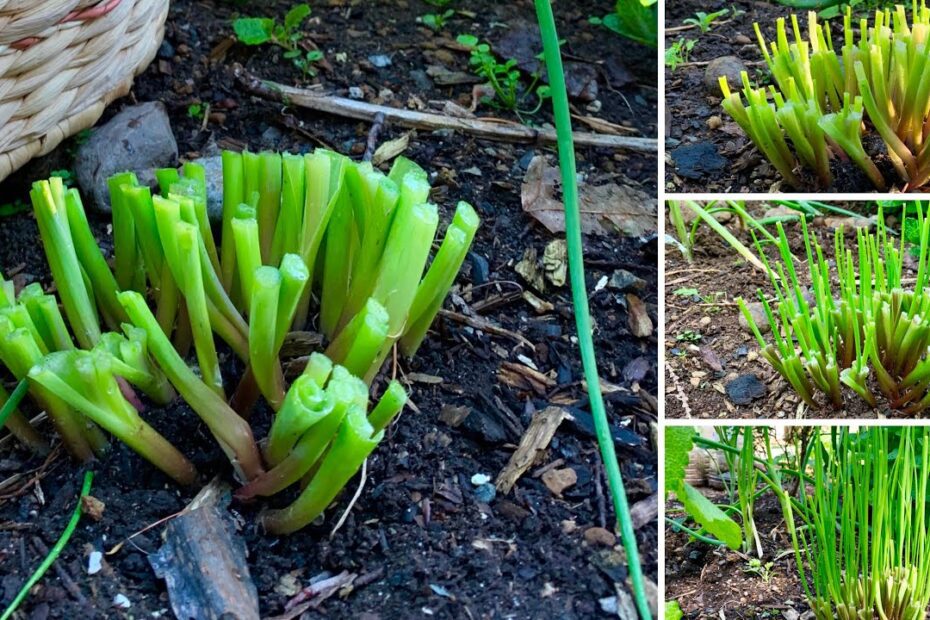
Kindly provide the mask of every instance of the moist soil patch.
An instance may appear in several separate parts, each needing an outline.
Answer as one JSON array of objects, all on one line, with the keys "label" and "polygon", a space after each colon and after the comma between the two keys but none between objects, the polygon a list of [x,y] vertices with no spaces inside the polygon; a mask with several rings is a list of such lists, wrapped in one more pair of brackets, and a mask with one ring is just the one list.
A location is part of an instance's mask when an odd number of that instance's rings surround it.
[{"label": "moist soil patch", "polygon": [[[804,187],[794,188],[788,184],[720,105],[722,97],[716,89],[711,92],[705,84],[705,73],[709,62],[731,55],[743,63],[752,83],[761,86],[770,84],[772,79],[758,46],[753,24],[758,23],[767,42],[774,39],[777,18],[789,18],[792,9],[774,3],[739,0],[735,2],[720,0],[684,0],[669,3],[666,9],[666,49],[681,40],[695,42],[686,63],[672,71],[666,66],[666,191],[673,193],[740,193],[831,192],[873,192],[877,190],[865,174],[842,153],[837,150],[831,160],[832,186],[820,187],[814,174],[805,167],[795,170]],[[887,156],[885,146],[871,127],[863,137],[863,146],[878,166],[888,183],[899,188],[903,185]],[[708,32],[703,33],[696,27],[682,29],[684,19],[691,18],[700,10],[708,14],[728,8],[729,13],[713,22]],[[735,92],[743,87],[730,78],[730,87]],[[806,24],[806,12],[795,11],[802,22]],[[841,22],[834,26],[834,38],[841,30]]]},{"label": "moist soil patch", "polygon": [[[748,264],[718,235],[705,226],[700,226],[695,244],[693,262],[689,264],[676,247],[666,247],[665,358],[666,383],[665,388],[666,416],[670,418],[775,418],[790,419],[895,418],[903,415],[888,408],[876,386],[872,386],[880,407],[874,410],[853,392],[844,387],[844,407],[838,410],[825,403],[815,411],[805,405],[790,386],[759,354],[759,347],[754,335],[740,324],[741,313],[735,300],[740,297],[750,302],[757,301],[760,289],[771,300],[774,293],[767,275]],[[818,218],[808,227],[819,241],[828,260],[833,260],[835,227],[844,222],[848,248],[855,245],[854,231],[848,218]],[[789,223],[784,226],[792,253],[803,261],[794,263],[802,286],[810,286],[800,224]],[[756,252],[750,234],[729,221],[726,226],[747,246]],[[874,205],[861,203],[834,203],[839,207],[861,213],[874,214]],[[758,218],[770,208],[764,203],[749,203],[747,208]],[[763,248],[769,261],[780,261],[776,247],[768,245]]]},{"label": "moist soil patch", "polygon": [[[576,346],[569,287],[531,291],[553,307],[538,313],[520,294],[531,288],[513,269],[529,247],[541,253],[554,237],[521,212],[520,185],[531,157],[554,150],[477,140],[441,131],[413,133],[406,154],[433,173],[434,196],[447,222],[457,199],[472,201],[484,221],[448,308],[461,316],[471,313],[529,341],[533,347],[441,317],[415,360],[385,367],[407,383],[412,401],[368,463],[365,487],[340,531],[330,535],[359,483],[354,479],[323,521],[288,537],[270,537],[256,530],[256,515],[267,503],[231,505],[259,593],[262,616],[280,615],[296,590],[321,573],[355,572],[365,584],[324,600],[305,617],[398,618],[592,617],[602,614],[598,601],[625,587],[627,571],[621,550],[584,541],[586,528],[612,525],[613,515],[591,425]],[[370,124],[293,109],[244,94],[231,69],[236,62],[259,77],[347,94],[349,87],[359,87],[367,100],[412,107],[449,99],[470,107],[473,85],[437,86],[422,72],[433,63],[466,73],[469,56],[447,43],[466,31],[493,42],[534,15],[531,3],[473,2],[438,36],[419,26],[415,18],[434,9],[422,2],[315,3],[307,30],[328,59],[315,78],[305,78],[273,48],[247,48],[230,41],[232,17],[239,3],[173,1],[164,45],[129,97],[112,105],[101,123],[134,100],[164,102],[184,160],[224,147],[302,151],[321,145],[358,157],[363,152]],[[156,579],[146,558],[160,546],[164,524],[152,525],[182,510],[197,489],[181,489],[116,441],[98,464],[92,495],[106,505],[99,522],[85,517],[61,557],[20,609],[30,618],[156,617],[171,613],[164,583]],[[655,335],[639,339],[630,333],[625,293],[606,287],[590,295],[600,364],[608,389],[607,406],[631,503],[656,494],[656,455],[652,440],[657,382]],[[0,443],[0,607],[8,604],[62,530],[77,496],[84,471],[58,449],[45,460],[26,455],[7,439]],[[588,16],[607,13],[610,2],[580,2],[557,9],[567,57],[592,69],[600,103],[574,101],[579,111],[627,128],[629,135],[656,135],[656,54],[588,23]],[[645,282],[638,291],[653,322],[657,321],[657,241],[614,237],[586,237],[588,290],[617,270],[625,269]],[[535,412],[551,404],[567,406],[576,419],[562,424],[544,457],[507,496],[478,494],[470,479],[477,473],[497,477]],[[197,465],[206,480],[215,475],[230,481],[230,469],[209,433],[185,404],[142,414]],[[51,285],[35,222],[27,210],[0,222],[0,268],[20,285],[35,281]],[[579,149],[579,171],[592,183],[618,182],[656,193],[656,159],[643,155]],[[0,185],[0,203],[25,201],[29,182],[71,166],[78,137]],[[654,583],[657,575],[657,523],[654,517],[636,531],[645,572]],[[543,388],[500,379],[501,364],[528,362],[552,379]],[[577,483],[557,497],[543,484],[537,467],[555,463],[576,470]],[[472,411],[457,428],[439,420],[444,406]],[[268,431],[269,412],[260,408],[252,416],[258,438]],[[262,13],[282,18],[290,2],[263,3]],[[102,247],[111,245],[108,222],[93,222]],[[106,552],[100,572],[87,574],[92,551]],[[206,121],[188,114],[195,103],[211,105]],[[242,370],[226,351],[226,377],[237,377]],[[399,138],[407,130],[386,126],[380,141]],[[515,115],[479,107],[478,112],[515,120]],[[131,608],[113,607],[116,595],[125,595]],[[370,57],[388,56],[392,64],[379,68]],[[552,122],[546,112],[527,119],[536,123]],[[293,496],[273,500],[281,506]]]},{"label": "moist soil patch", "polygon": [[[676,600],[688,620],[711,618],[751,618],[756,619],[789,617],[791,610],[801,615],[808,609],[798,577],[790,539],[784,527],[782,512],[776,498],[765,494],[757,500],[754,515],[763,550],[762,564],[773,562],[767,580],[761,575],[747,571],[749,559],[755,557],[755,551],[747,554],[689,539],[689,535],[667,524],[665,532],[666,558],[665,578],[666,582],[666,600]],[[708,488],[700,488],[703,494],[716,503],[729,503],[725,492]],[[681,504],[673,499],[667,503],[666,512],[671,518],[679,519],[684,513]]]}]

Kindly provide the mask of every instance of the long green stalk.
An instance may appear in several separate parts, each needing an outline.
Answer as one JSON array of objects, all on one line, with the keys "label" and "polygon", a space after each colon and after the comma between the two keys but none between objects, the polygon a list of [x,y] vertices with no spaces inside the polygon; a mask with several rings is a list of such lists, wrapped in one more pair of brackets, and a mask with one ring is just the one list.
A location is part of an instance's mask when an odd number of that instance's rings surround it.
[{"label": "long green stalk", "polygon": [[558,141],[558,148],[563,186],[563,198],[571,284],[578,339],[596,433],[609,483],[627,557],[633,593],[640,616],[645,620],[651,619],[638,550],[618,461],[615,451],[603,402],[595,355],[585,282],[575,159],[570,113],[558,37],[550,0],[534,0],[543,42],[544,54],[549,75]]},{"label": "long green stalk", "polygon": [[81,517],[84,498],[89,495],[94,476],[93,471],[87,471],[84,476],[82,487],[76,504],[67,525],[56,543],[34,573],[30,576],[9,605],[0,616],[0,620],[9,620],[29,594],[32,589],[42,578],[57,559],[67,544],[76,529]]}]

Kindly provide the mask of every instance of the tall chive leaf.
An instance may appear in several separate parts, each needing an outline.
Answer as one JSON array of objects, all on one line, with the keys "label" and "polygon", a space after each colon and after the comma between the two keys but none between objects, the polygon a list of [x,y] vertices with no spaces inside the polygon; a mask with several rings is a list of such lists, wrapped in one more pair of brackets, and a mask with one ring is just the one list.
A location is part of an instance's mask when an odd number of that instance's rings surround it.
[{"label": "tall chive leaf", "polygon": [[403,353],[408,356],[414,355],[425,337],[428,329],[434,320],[466,257],[480,221],[477,214],[469,204],[460,201],[452,223],[447,230],[442,243],[424,278],[420,283],[409,313],[405,334],[401,337],[400,346]]},{"label": "tall chive leaf", "polygon": [[35,183],[30,194],[50,269],[59,291],[66,314],[78,340],[82,347],[92,348],[101,335],[98,317],[77,255],[68,220],[65,191],[61,178],[54,177],[49,180]]},{"label": "tall chive leaf", "polygon": [[271,260],[272,244],[281,203],[282,175],[282,156],[276,153],[264,152],[259,155],[259,163],[258,190],[260,194],[256,211],[259,228],[261,250],[263,262]]},{"label": "tall chive leaf", "polygon": [[435,205],[424,203],[415,205],[401,205],[390,232],[380,266],[372,297],[383,305],[389,316],[388,337],[383,348],[363,377],[368,383],[372,380],[390,351],[393,344],[401,335],[429,254],[438,223],[438,212]]},{"label": "tall chive leaf", "polygon": [[203,379],[219,396],[225,399],[222,374],[219,365],[203,284],[203,277],[198,246],[198,231],[196,226],[185,222],[180,222],[175,225],[175,238],[177,243],[179,256],[179,265],[185,277],[181,280],[191,325],[195,348]]},{"label": "tall chive leaf", "polygon": [[321,288],[320,329],[330,340],[334,337],[345,306],[347,293],[350,289],[353,266],[356,259],[358,240],[354,213],[347,195],[343,192],[345,199],[337,201],[325,237],[325,247]]},{"label": "tall chive leaf", "polygon": [[223,184],[223,207],[221,249],[221,254],[220,258],[223,284],[228,293],[233,294],[233,285],[236,274],[236,251],[232,228],[232,223],[236,210],[245,200],[243,159],[241,154],[230,151],[223,151],[222,156]]},{"label": "tall chive leaf", "polygon": [[124,306],[133,324],[145,330],[148,337],[149,350],[175,388],[209,428],[237,470],[245,480],[250,480],[262,472],[261,460],[249,425],[243,420],[210,388],[190,370],[161,329],[141,295],[132,291],[120,293],[119,300]]},{"label": "tall chive leaf", "polygon": [[238,206],[231,224],[235,247],[239,282],[245,308],[247,312],[250,306],[255,271],[262,265],[259,229],[258,223],[255,217],[255,210],[247,205],[243,204]]},{"label": "tall chive leaf", "polygon": [[255,271],[250,304],[249,343],[250,364],[260,390],[274,410],[279,410],[285,397],[283,375],[275,348],[276,338],[276,323],[282,280],[280,272],[276,267],[262,266]]},{"label": "tall chive leaf", "polygon": [[136,228],[131,208],[127,203],[126,197],[121,188],[123,185],[138,186],[138,180],[131,171],[111,176],[107,181],[108,185],[112,216],[113,234],[113,250],[115,262],[115,275],[118,286],[123,290],[144,290],[145,264],[140,254],[140,249],[136,236]]},{"label": "tall chive leaf", "polygon": [[271,252],[269,258],[269,264],[278,264],[285,253],[295,253],[298,249],[298,241],[301,230],[305,196],[305,156],[285,153],[282,157],[282,179],[280,208],[275,228]]}]

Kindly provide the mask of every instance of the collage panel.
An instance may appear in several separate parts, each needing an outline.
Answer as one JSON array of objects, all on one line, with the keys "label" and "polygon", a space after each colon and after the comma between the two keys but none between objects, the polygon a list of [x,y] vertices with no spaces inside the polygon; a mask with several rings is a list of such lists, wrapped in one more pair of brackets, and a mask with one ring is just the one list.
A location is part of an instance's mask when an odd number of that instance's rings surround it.
[{"label": "collage panel", "polygon": [[667,204],[665,267],[665,412],[667,418],[724,419],[869,419],[926,417],[930,401],[930,325],[926,287],[930,222],[923,204],[911,201],[827,202],[796,200],[745,201],[725,200],[700,202],[671,200]]},{"label": "collage panel", "polygon": [[848,193],[921,191],[930,178],[930,151],[927,146],[928,94],[927,53],[923,34],[930,23],[925,3],[876,0],[849,2],[826,1],[778,2],[684,0],[668,3],[665,16],[666,190],[671,193]]},{"label": "collage panel", "polygon": [[930,539],[927,535],[930,513],[925,509],[930,497],[930,428],[923,426],[853,425],[668,426],[665,430],[664,540],[666,597],[665,619],[699,618],[870,619],[875,618],[924,619],[930,598]]}]

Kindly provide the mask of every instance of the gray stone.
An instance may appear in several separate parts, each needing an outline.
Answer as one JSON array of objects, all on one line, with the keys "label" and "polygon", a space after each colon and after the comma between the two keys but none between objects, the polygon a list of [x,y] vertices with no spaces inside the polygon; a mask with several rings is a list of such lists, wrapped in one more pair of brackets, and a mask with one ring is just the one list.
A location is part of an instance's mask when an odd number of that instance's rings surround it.
[{"label": "gray stone", "polygon": [[89,140],[80,147],[75,158],[75,174],[84,198],[92,208],[104,213],[110,213],[109,194],[106,179],[117,173],[128,171],[136,173],[141,183],[154,184],[153,169],[177,165],[178,149],[164,105],[160,102],[148,102],[125,108],[104,125],[94,130]]},{"label": "gray stone", "polygon": [[646,286],[646,282],[642,279],[628,271],[623,269],[617,269],[612,274],[607,284],[608,288],[616,289],[621,292],[633,290],[641,290]]},{"label": "gray stone", "polygon": [[734,404],[741,405],[747,405],[756,400],[765,396],[767,392],[766,386],[753,374],[745,374],[737,377],[725,385],[725,390],[727,395]]},{"label": "gray stone", "polygon": [[[753,302],[747,304],[747,309],[757,327],[762,335],[770,332],[770,326],[764,306],[761,302]],[[738,315],[739,323],[743,330],[749,333],[754,333],[741,310]]]},{"label": "gray stone", "polygon": [[727,79],[730,90],[736,90],[740,88],[742,83],[741,73],[748,70],[744,63],[738,58],[734,56],[721,56],[709,62],[705,70],[704,79],[704,84],[706,89],[709,94],[718,96],[722,95],[719,84],[719,78],[724,75]]},{"label": "gray stone", "polygon": [[202,165],[205,171],[207,195],[207,201],[208,217],[214,225],[222,222],[223,194],[222,159],[223,158],[219,155],[195,159],[191,163]]}]

